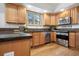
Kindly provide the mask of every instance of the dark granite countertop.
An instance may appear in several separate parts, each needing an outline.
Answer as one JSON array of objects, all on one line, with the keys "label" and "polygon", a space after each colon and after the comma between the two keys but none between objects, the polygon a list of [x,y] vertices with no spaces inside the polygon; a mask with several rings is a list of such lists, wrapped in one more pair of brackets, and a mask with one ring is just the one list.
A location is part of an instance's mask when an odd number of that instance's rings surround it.
[{"label": "dark granite countertop", "polygon": [[69,32],[79,32],[79,29],[56,29],[58,30],[53,30],[51,31],[56,31],[56,32],[60,31]]},{"label": "dark granite countertop", "polygon": [[54,29],[52,30],[36,30],[26,31],[23,32],[27,33],[38,32],[60,32],[58,31],[63,32],[79,32],[79,29]]},{"label": "dark granite countertop", "polygon": [[21,40],[21,38],[28,39],[32,38],[32,34],[28,33],[13,33],[11,34],[0,34],[0,41],[7,41],[16,40],[16,38],[20,38]]}]

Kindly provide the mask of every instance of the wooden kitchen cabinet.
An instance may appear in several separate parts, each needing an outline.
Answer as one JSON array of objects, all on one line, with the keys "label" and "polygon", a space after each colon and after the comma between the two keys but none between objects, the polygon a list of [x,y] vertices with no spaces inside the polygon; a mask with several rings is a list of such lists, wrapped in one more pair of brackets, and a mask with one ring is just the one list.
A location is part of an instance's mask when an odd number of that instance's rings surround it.
[{"label": "wooden kitchen cabinet", "polygon": [[77,19],[78,14],[77,16],[77,14],[78,10],[77,12],[78,8],[79,7],[74,7],[76,8],[72,8],[71,11],[71,18],[72,24],[77,24],[79,21]]},{"label": "wooden kitchen cabinet", "polygon": [[56,15],[54,14],[52,15],[51,16],[51,25],[56,25]]},{"label": "wooden kitchen cabinet", "polygon": [[31,41],[31,45],[32,47],[41,45],[45,44],[45,33],[43,32],[33,32],[32,35],[33,37]]},{"label": "wooden kitchen cabinet", "polygon": [[75,38],[76,34],[75,32],[70,32],[69,35],[69,45],[70,47],[74,47],[75,49],[76,45],[76,36]]},{"label": "wooden kitchen cabinet", "polygon": [[13,4],[7,4],[5,5],[6,7],[6,22],[15,23],[17,23],[18,19],[16,18],[18,17],[17,12],[17,6]]},{"label": "wooden kitchen cabinet", "polygon": [[70,16],[71,14],[71,12],[69,8],[67,11],[66,9],[66,13],[65,16]]},{"label": "wooden kitchen cabinet", "polygon": [[5,14],[6,18],[6,22],[9,23],[18,23],[16,24],[20,23],[23,23],[24,24],[26,20],[25,16],[26,18],[26,8],[24,6],[17,4],[7,3],[6,5],[5,3],[6,9],[6,13]]},{"label": "wooden kitchen cabinet", "polygon": [[57,18],[62,18],[68,16],[72,17],[71,18],[72,25],[73,24],[78,24],[79,22],[78,13],[79,15],[79,7],[75,7],[70,9],[69,9],[62,11],[64,12],[59,13],[59,15],[57,15]]},{"label": "wooden kitchen cabinet", "polygon": [[69,35],[69,46],[75,48],[79,48],[79,32],[70,32]]},{"label": "wooden kitchen cabinet", "polygon": [[19,6],[18,9],[18,23],[25,23],[26,21],[26,8],[22,6]]},{"label": "wooden kitchen cabinet", "polygon": [[76,48],[79,48],[79,32],[76,32],[76,41],[75,39],[76,43]]},{"label": "wooden kitchen cabinet", "polygon": [[33,44],[32,42],[33,45],[31,46],[38,46],[39,44],[39,32],[35,32],[34,31],[32,40]]},{"label": "wooden kitchen cabinet", "polygon": [[69,46],[75,48],[79,48],[79,32],[70,32],[69,35]]},{"label": "wooden kitchen cabinet", "polygon": [[66,10],[60,13],[60,18],[61,18],[65,17],[70,16],[71,12],[69,8],[68,10]]},{"label": "wooden kitchen cabinet", "polygon": [[40,32],[40,37],[39,41],[40,45],[45,44],[45,33],[44,32]]},{"label": "wooden kitchen cabinet", "polygon": [[[10,41],[0,42],[0,56],[4,56],[4,54],[10,52],[14,52],[14,56],[30,56],[30,50],[31,48],[30,43],[30,39],[24,38],[26,39],[20,38],[16,38],[18,39]],[[17,40],[20,39],[22,40]]]},{"label": "wooden kitchen cabinet", "polygon": [[51,40],[52,42],[56,42],[56,32],[51,32]]},{"label": "wooden kitchen cabinet", "polygon": [[56,16],[56,23],[55,21],[56,25],[60,25],[58,24],[60,17],[60,13],[57,13]]},{"label": "wooden kitchen cabinet", "polygon": [[71,10],[71,18],[72,24],[79,24],[79,6],[69,9]]},{"label": "wooden kitchen cabinet", "polygon": [[46,24],[43,25],[51,25],[51,15],[48,13],[44,13],[44,17],[43,15],[44,19],[44,23]]}]

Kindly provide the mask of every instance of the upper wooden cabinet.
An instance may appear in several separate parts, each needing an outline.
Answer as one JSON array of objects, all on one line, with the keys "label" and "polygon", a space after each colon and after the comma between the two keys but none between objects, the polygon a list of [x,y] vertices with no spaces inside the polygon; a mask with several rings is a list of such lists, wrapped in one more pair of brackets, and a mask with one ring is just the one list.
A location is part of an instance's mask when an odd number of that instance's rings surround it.
[{"label": "upper wooden cabinet", "polygon": [[57,23],[59,22],[60,14],[61,13],[59,13],[55,15],[56,17],[56,23],[55,21],[56,25],[60,25]]},{"label": "upper wooden cabinet", "polygon": [[17,23],[17,19],[18,21],[17,16],[18,18],[17,11],[17,6],[16,6],[13,4],[8,4],[4,5],[6,6],[6,22]]},{"label": "upper wooden cabinet", "polygon": [[51,16],[51,25],[56,25],[56,15],[54,14],[52,15]]},{"label": "upper wooden cabinet", "polygon": [[18,4],[14,4],[8,3],[10,4],[5,4],[6,8],[6,22],[9,23],[25,23],[26,19],[25,16],[26,18],[26,8],[23,6]]},{"label": "upper wooden cabinet", "polygon": [[79,6],[77,7],[75,7],[64,11],[59,14],[60,19],[62,17],[70,16],[71,18],[72,25],[73,24],[79,24]]},{"label": "upper wooden cabinet", "polygon": [[26,19],[26,9],[27,8],[20,6],[18,8],[18,23],[25,23]]},{"label": "upper wooden cabinet", "polygon": [[71,11],[71,18],[72,24],[76,24],[79,23],[79,21],[77,17],[78,17],[79,9],[78,11],[79,7],[77,7],[70,9]]},{"label": "upper wooden cabinet", "polygon": [[60,18],[68,16],[70,16],[71,12],[70,14],[70,10],[66,10],[64,11],[60,13],[59,12]]},{"label": "upper wooden cabinet", "polygon": [[45,24],[43,25],[51,25],[51,15],[48,13],[44,13],[44,22]]}]

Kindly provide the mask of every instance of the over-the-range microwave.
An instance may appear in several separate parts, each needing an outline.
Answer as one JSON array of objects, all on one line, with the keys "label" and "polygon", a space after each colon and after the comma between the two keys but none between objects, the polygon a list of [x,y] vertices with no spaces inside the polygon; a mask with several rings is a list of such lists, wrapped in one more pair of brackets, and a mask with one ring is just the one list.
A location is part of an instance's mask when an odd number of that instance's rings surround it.
[{"label": "over-the-range microwave", "polygon": [[70,24],[71,24],[71,17],[69,16],[62,18],[59,19],[58,25]]}]

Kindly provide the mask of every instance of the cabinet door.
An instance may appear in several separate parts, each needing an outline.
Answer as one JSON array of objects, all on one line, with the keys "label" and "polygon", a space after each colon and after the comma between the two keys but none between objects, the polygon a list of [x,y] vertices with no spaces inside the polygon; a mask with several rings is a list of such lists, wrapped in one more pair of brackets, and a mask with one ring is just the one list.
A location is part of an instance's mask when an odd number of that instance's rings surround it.
[{"label": "cabinet door", "polygon": [[40,32],[40,38],[39,43],[41,44],[45,44],[45,33],[44,32]]},{"label": "cabinet door", "polygon": [[51,32],[51,41],[57,42],[56,41],[56,32]]},{"label": "cabinet door", "polygon": [[13,23],[17,23],[17,6],[13,4],[6,4],[6,22]]},{"label": "cabinet door", "polygon": [[65,15],[66,11],[64,11],[59,14],[59,16],[62,17],[60,18],[65,17]]},{"label": "cabinet door", "polygon": [[77,7],[73,8],[71,10],[71,16],[72,24],[77,24],[78,23],[77,16]]},{"label": "cabinet door", "polygon": [[72,47],[76,47],[76,43],[75,32],[70,32],[69,35],[69,46]]},{"label": "cabinet door", "polygon": [[26,8],[22,6],[19,6],[18,9],[18,23],[25,23],[26,19]]},{"label": "cabinet door", "polygon": [[68,16],[70,16],[71,12],[70,14],[70,10],[66,10],[65,13],[65,17]]},{"label": "cabinet door", "polygon": [[76,48],[79,48],[79,32],[76,32]]},{"label": "cabinet door", "polygon": [[51,25],[56,25],[56,16],[55,15],[51,15]]},{"label": "cabinet door", "polygon": [[76,13],[75,11],[76,15],[74,16],[76,16],[77,24],[79,24],[79,6],[75,8]]},{"label": "cabinet door", "polygon": [[45,13],[44,16],[45,25],[51,25],[51,19],[50,14]]},{"label": "cabinet door", "polygon": [[33,38],[32,43],[33,41],[33,46],[38,46],[39,44],[39,33],[37,32],[38,33],[33,33]]},{"label": "cabinet door", "polygon": [[57,23],[59,22],[60,14],[56,14],[56,23],[55,21],[56,25],[60,25]]}]

